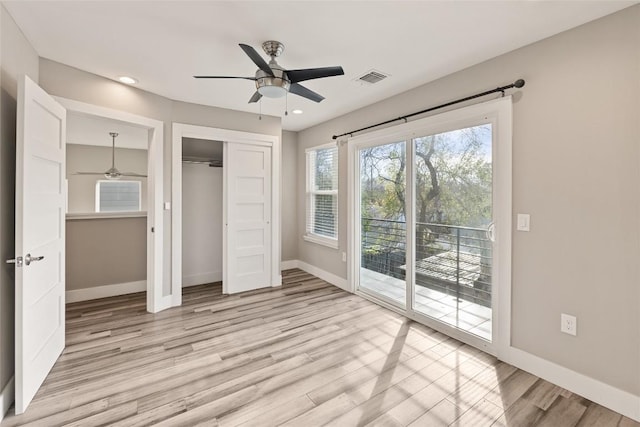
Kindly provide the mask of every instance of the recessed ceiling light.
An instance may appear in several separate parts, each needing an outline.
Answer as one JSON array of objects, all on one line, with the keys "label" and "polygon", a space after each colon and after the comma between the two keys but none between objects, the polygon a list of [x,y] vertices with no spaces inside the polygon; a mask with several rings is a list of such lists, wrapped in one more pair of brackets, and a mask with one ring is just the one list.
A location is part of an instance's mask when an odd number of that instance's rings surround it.
[{"label": "recessed ceiling light", "polygon": [[134,78],[127,76],[122,76],[118,77],[118,79],[120,82],[131,85],[134,84],[138,83],[138,80]]},{"label": "recessed ceiling light", "polygon": [[292,109],[292,114],[296,114],[298,115],[303,113],[303,111],[299,109],[294,109],[293,111]]}]

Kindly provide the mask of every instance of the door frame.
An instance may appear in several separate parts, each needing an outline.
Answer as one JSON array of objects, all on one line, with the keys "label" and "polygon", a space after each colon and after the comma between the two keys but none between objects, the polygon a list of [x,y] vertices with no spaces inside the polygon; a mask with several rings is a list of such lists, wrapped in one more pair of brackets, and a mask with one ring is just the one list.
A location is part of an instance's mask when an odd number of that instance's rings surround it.
[{"label": "door frame", "polygon": [[[256,145],[267,145],[272,148],[271,171],[271,183],[272,187],[271,196],[271,230],[272,236],[271,249],[272,253],[271,262],[271,286],[280,286],[282,282],[280,271],[280,193],[281,179],[279,171],[281,154],[280,137],[271,135],[179,123],[173,122],[172,127],[172,166],[171,189],[173,208],[171,224],[172,241],[171,248],[171,284],[172,306],[179,306],[182,302],[182,138],[186,137],[218,141],[222,141],[226,150],[227,143],[232,143]],[[225,273],[226,246],[223,242],[223,278]],[[224,201],[226,192],[223,187],[223,196]],[[226,233],[222,234],[226,240]],[[223,211],[223,217],[227,214]]]},{"label": "door frame", "polygon": [[[353,292],[463,342],[494,355],[503,354],[510,347],[511,290],[512,199],[512,100],[509,95],[498,99],[480,103],[350,138],[347,143],[348,147],[348,280]],[[492,294],[492,339],[491,343],[413,311],[413,285],[407,279],[406,288],[406,306],[404,310],[389,302],[359,289],[359,220],[360,206],[356,201],[360,201],[358,149],[401,140],[406,141],[407,170],[406,203],[412,207],[415,196],[415,188],[412,177],[414,173],[412,161],[414,157],[412,139],[423,135],[457,129],[461,121],[491,123],[493,128],[492,148],[494,165],[493,182],[493,200],[496,243],[493,254],[494,283],[499,284]],[[414,251],[413,232],[415,227],[413,223],[414,215],[413,209],[407,209],[407,259],[413,259]],[[407,277],[413,277],[412,265],[408,262]]]},{"label": "door frame", "polygon": [[148,145],[147,196],[147,276],[146,280],[147,306],[147,311],[153,313],[163,310],[171,306],[171,296],[163,296],[164,273],[163,268],[164,229],[163,194],[163,167],[164,163],[163,146],[163,122],[134,114],[61,97],[54,96],[54,99],[64,106],[68,112],[101,117],[133,124],[146,128],[149,132]]}]

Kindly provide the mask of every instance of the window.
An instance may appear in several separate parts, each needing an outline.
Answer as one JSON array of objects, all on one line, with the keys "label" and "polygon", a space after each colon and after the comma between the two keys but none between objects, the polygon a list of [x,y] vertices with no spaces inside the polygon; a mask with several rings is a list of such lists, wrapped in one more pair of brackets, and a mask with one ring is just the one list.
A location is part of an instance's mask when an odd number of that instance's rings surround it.
[{"label": "window", "polygon": [[95,199],[96,203],[95,208],[97,212],[128,212],[141,210],[141,181],[99,180],[96,184],[96,195]]},{"label": "window", "polygon": [[307,199],[305,240],[329,246],[338,249],[338,148],[333,144],[323,146],[313,148],[306,150],[307,164],[307,184],[306,195]]}]

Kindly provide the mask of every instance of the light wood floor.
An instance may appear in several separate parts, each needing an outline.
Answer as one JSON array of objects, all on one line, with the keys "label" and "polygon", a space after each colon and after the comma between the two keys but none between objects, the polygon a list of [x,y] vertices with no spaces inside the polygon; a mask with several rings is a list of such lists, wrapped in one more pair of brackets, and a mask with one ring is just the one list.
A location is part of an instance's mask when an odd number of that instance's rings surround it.
[{"label": "light wood floor", "polygon": [[8,415],[1,425],[82,426],[106,425],[123,426],[161,425],[262,426],[282,425],[306,427],[326,424],[336,426],[440,426],[639,426],[637,423],[463,344],[296,269],[284,272],[284,287],[224,297],[218,284],[186,288],[182,306],[153,315],[145,312],[145,294],[139,294],[71,304],[67,307],[67,347],[26,413],[20,416]]}]

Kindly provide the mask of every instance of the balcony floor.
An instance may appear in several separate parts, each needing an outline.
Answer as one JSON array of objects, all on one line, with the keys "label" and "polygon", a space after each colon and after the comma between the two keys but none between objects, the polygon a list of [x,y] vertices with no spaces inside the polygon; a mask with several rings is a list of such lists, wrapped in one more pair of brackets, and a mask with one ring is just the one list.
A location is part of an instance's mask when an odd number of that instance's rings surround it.
[{"label": "balcony floor", "polygon": [[[467,301],[457,300],[455,296],[420,286],[416,286],[415,311],[441,321],[447,324],[490,341],[491,337],[491,319],[492,313],[491,308]],[[363,288],[400,303],[404,306],[406,287],[405,281],[367,269],[361,268],[360,284]]]}]

